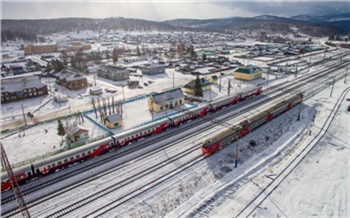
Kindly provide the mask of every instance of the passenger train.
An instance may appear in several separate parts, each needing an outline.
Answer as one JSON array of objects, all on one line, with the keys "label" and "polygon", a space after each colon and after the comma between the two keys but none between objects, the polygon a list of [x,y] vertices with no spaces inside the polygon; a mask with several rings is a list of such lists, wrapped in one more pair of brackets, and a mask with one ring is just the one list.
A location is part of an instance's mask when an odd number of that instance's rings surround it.
[{"label": "passenger train", "polygon": [[210,138],[205,141],[202,145],[202,151],[205,156],[209,156],[214,153],[224,148],[230,144],[237,139],[242,137],[258,127],[270,121],[275,117],[279,115],[288,110],[294,106],[302,102],[303,96],[302,94],[296,94],[269,108],[249,117],[238,125],[233,126],[229,128],[216,134]]},{"label": "passenger train", "polygon": [[[103,154],[117,148],[128,145],[128,144],[150,136],[156,134],[160,133],[170,128],[178,126],[190,120],[192,120],[205,115],[209,112],[214,112],[226,106],[231,105],[251,97],[258,95],[262,92],[262,87],[256,88],[249,88],[237,95],[225,97],[212,101],[205,105],[201,106],[176,114],[165,119],[161,120],[133,129],[105,138],[54,156],[44,160],[33,163],[29,165],[13,169],[14,177],[19,185],[21,185],[30,181],[55,172]],[[6,172],[2,172],[1,179],[1,191],[9,190],[11,188],[11,184]]]}]

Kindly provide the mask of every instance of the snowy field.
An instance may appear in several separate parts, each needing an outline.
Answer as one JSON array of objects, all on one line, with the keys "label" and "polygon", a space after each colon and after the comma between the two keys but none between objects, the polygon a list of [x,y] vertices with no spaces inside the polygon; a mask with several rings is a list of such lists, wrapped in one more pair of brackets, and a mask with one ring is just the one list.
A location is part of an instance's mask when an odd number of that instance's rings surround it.
[{"label": "snowy field", "polygon": [[[167,183],[131,204],[122,205],[122,217],[234,217],[241,208],[271,180],[265,176],[276,174],[280,166],[285,165],[288,157],[305,143],[309,142],[313,135],[320,129],[340,94],[348,85],[341,80],[335,84],[332,98],[329,97],[331,91],[330,87],[303,103],[301,121],[296,120],[298,108],[294,108],[243,138],[239,140],[239,161],[238,168],[234,168],[235,152],[235,143],[223,150],[206,159],[204,163],[185,175],[180,179]],[[349,112],[345,112],[350,102],[344,101],[326,136],[316,147],[313,151],[283,183],[260,206],[251,216],[258,217],[301,217],[305,216],[338,217],[350,217],[348,202],[350,180],[349,175],[349,159],[350,155],[349,138]],[[17,131],[2,135],[2,142],[9,158],[12,163],[16,163],[61,149],[61,137],[57,135],[57,120],[51,122],[41,123],[24,131]],[[86,90],[73,92],[56,85],[51,81],[44,81],[49,83],[53,93],[55,88],[61,93],[68,94],[69,102],[59,104],[51,100],[49,96],[2,105],[1,109],[2,117],[1,121],[2,125],[15,120],[19,127],[23,125],[21,104],[26,112],[34,112],[35,117],[57,116],[62,110],[73,113],[91,108],[91,97]],[[175,79],[175,86],[180,86],[195,78],[190,75],[185,75],[175,72],[171,69],[167,69],[166,75],[140,77],[140,85],[150,80],[155,82],[140,89],[131,89],[124,87],[125,98],[130,98],[154,91],[159,92],[173,86],[173,74]],[[151,120],[151,115],[147,109],[147,98],[124,105],[125,130],[136,125]],[[256,84],[267,86],[267,81],[263,79],[257,80],[252,83],[237,81],[229,75],[221,78],[221,88],[219,92],[219,84],[214,85],[212,91],[204,93],[204,98],[208,100],[227,95],[228,80],[232,83],[231,94],[239,92],[242,88]],[[118,90],[114,97],[119,100],[123,99],[123,83],[114,82],[99,78],[96,85],[106,88]],[[97,137],[106,133],[86,119],[82,125],[90,130],[90,137]],[[294,78],[294,75],[270,75],[269,85],[277,84]],[[82,122],[74,117],[64,119],[64,123]],[[252,147],[249,143],[253,139],[257,142],[257,146]],[[310,68],[311,72],[319,70],[324,66]],[[89,82],[93,83],[93,77],[88,75]],[[103,93],[101,97],[112,96],[108,93]],[[161,113],[156,116],[163,116],[167,114]],[[36,111],[41,106],[40,110]]]},{"label": "snowy field", "polygon": [[[295,121],[296,108],[287,113],[242,139],[240,153],[246,149],[252,151],[247,153],[255,153],[257,148],[249,148],[248,144],[249,140],[260,135],[273,135],[266,142],[263,137],[259,140],[259,150],[253,159],[248,160],[244,157],[240,157],[240,164],[237,169],[233,169],[233,160],[234,144],[217,154],[207,165],[214,166],[213,173],[219,175],[219,180],[207,186],[202,192],[190,193],[189,196],[194,195],[167,214],[167,217],[181,216],[198,217],[235,217],[239,210],[243,208],[248,202],[270,182],[279,166],[284,164],[285,157],[290,155],[294,150],[309,142],[320,129],[341,93],[348,85],[340,81],[335,86],[333,95],[330,99],[330,87],[312,98],[304,102],[302,117],[301,121]],[[349,161],[350,154],[349,139],[349,125],[350,113],[345,111],[350,103],[344,100],[328,132],[324,138],[307,157],[292,173],[250,216],[255,217],[350,217],[348,197],[350,192]],[[268,155],[277,152],[276,158],[264,163]],[[201,183],[205,178],[199,177],[202,179],[186,181],[192,183]],[[254,158],[261,163],[256,164]],[[311,120],[315,114],[315,121]],[[202,172],[202,176],[209,172]],[[350,98],[349,93],[346,98]]]},{"label": "snowy field", "polygon": [[[2,117],[1,121],[1,125],[6,126],[7,123],[15,121],[16,127],[20,127],[24,126],[22,111],[22,104],[25,113],[30,112],[34,114],[34,118],[26,122],[37,123],[39,119],[56,119],[62,116],[92,109],[92,99],[100,98],[100,100],[114,96],[115,101],[123,99],[123,89],[125,98],[126,99],[144,95],[151,92],[160,92],[173,87],[173,77],[175,87],[181,86],[195,78],[193,75],[186,75],[177,72],[173,69],[167,69],[165,74],[140,77],[140,84],[144,84],[144,82],[153,81],[153,83],[140,89],[139,88],[131,89],[126,86],[123,88],[124,82],[117,82],[102,78],[97,78],[96,82],[104,91],[106,88],[117,90],[114,94],[104,92],[99,96],[93,96],[89,94],[89,89],[71,91],[54,83],[54,78],[44,78],[43,82],[48,84],[51,90],[51,95],[25,100],[18,102],[3,104],[1,108]],[[57,128],[58,124],[57,119],[50,122],[39,123],[37,125],[25,130],[12,131],[6,134],[1,135],[3,144],[11,163],[17,163],[34,158],[50,155],[65,146],[65,144],[61,145],[61,137],[57,135]],[[227,96],[229,80],[231,84],[230,95],[237,94],[242,89],[256,85],[261,85],[265,88],[269,86],[293,79],[295,75],[273,74],[269,74],[269,82],[265,79],[260,79],[249,82],[236,80],[230,74],[219,77],[218,84],[213,85],[211,91],[206,91],[203,98],[209,101],[223,96]],[[123,115],[124,123],[123,127],[113,130],[116,133],[133,127],[152,120],[152,115],[148,110],[147,103],[148,97],[143,99],[128,103],[123,106]],[[85,118],[83,124],[77,115],[70,118],[65,118],[62,120],[65,125],[71,125],[77,123],[89,130],[90,141],[107,134],[107,132]],[[68,102],[60,104],[52,100],[52,96],[59,93],[68,95]],[[162,117],[173,112],[170,111],[153,114],[155,118]],[[96,118],[94,113],[89,113],[88,116],[100,123],[100,118]],[[319,70],[324,66],[316,66],[310,69],[311,72]],[[94,81],[93,75],[88,75],[88,81],[93,84]],[[220,87],[220,79],[221,81],[221,90]]]},{"label": "snowy field", "polygon": [[[122,82],[117,82],[102,78],[97,78],[96,82],[103,90],[103,94],[98,96],[93,96],[89,94],[89,89],[71,91],[54,83],[54,78],[43,78],[43,82],[47,84],[51,91],[51,95],[11,103],[3,104],[1,108],[1,125],[5,126],[10,122],[15,122],[15,127],[19,128],[24,126],[22,111],[23,105],[25,115],[29,112],[34,113],[34,118],[26,121],[29,124],[38,124],[30,128],[24,130],[20,129],[1,135],[3,145],[12,164],[39,157],[48,156],[64,147],[65,143],[61,145],[61,137],[57,135],[58,118],[67,115],[92,109],[92,98],[96,99],[99,98],[101,104],[103,99],[111,98],[113,95],[115,101],[123,100],[123,88],[125,99],[135,98],[153,92],[160,92],[172,88],[174,83],[175,87],[181,86],[194,79],[194,75],[186,75],[177,72],[173,69],[167,69],[165,74],[139,77],[140,83],[143,87],[142,89],[138,88],[131,89]],[[124,104],[123,109],[123,127],[112,130],[115,134],[145,123],[152,121],[152,114],[148,111],[147,96],[145,98]],[[237,94],[246,87],[253,87],[257,81],[252,82],[245,82],[234,80],[232,75],[226,75],[221,77],[221,89],[219,84],[212,85],[212,90],[204,92],[204,99],[208,101],[214,99],[228,95],[228,80],[231,84],[230,95]],[[71,117],[62,119],[64,125],[78,124],[89,130],[89,135],[91,141],[108,133],[87,119],[81,120],[78,115]],[[68,102],[58,103],[51,98],[58,93],[68,95]],[[164,112],[154,113],[154,119],[163,117],[178,111],[174,110],[169,110]],[[91,118],[101,124],[100,116],[96,119],[95,112],[86,114]],[[93,75],[88,75],[88,82],[93,84],[94,80]],[[117,92],[113,94],[105,92],[105,89],[116,90]],[[42,123],[38,120],[53,119],[55,120]],[[194,106],[186,103],[182,109]],[[149,81],[153,81],[147,86],[143,86]],[[285,79],[281,77],[281,79],[274,82],[280,82]],[[257,80],[263,83],[265,80]]]}]

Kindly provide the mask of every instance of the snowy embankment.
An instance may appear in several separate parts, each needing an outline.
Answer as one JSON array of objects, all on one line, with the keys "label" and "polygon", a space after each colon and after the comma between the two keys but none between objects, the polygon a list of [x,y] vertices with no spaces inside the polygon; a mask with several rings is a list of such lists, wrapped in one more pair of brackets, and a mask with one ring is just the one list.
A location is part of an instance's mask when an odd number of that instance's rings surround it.
[{"label": "snowy embankment", "polygon": [[[296,121],[298,108],[294,108],[283,116],[277,118],[268,124],[239,140],[239,158],[240,162],[238,168],[234,168],[235,152],[235,143],[223,150],[206,159],[206,162],[199,165],[183,174],[183,178],[178,178],[174,181],[169,182],[161,187],[150,196],[142,198],[148,205],[137,205],[138,212],[130,206],[128,215],[135,216],[145,215],[149,217],[156,216],[162,216],[175,217],[184,216],[195,208],[200,206],[202,202],[212,201],[211,198],[221,193],[219,190],[225,190],[237,181],[241,181],[245,174],[251,174],[257,170],[262,168],[269,160],[281,155],[290,145],[295,143],[298,137],[306,132],[312,121],[312,118],[306,116],[316,112],[313,108],[306,107],[302,116],[305,117],[305,122],[301,122]],[[280,147],[285,138],[280,138],[286,134],[289,136],[289,142]],[[253,147],[248,142],[253,139],[257,142],[257,146]],[[153,211],[149,215],[147,211]]]},{"label": "snowy embankment", "polygon": [[[178,178],[160,187],[149,195],[142,197],[137,205],[124,205],[124,214],[133,217],[152,217],[156,216],[177,217],[220,217],[235,216],[256,194],[260,192],[293,157],[297,153],[312,139],[314,134],[320,129],[339,95],[346,87],[341,80],[334,88],[333,98],[329,98],[330,88],[323,91],[304,102],[301,120],[297,122],[297,114],[298,108],[294,108],[267,124],[243,138],[239,142],[239,162],[238,167],[234,169],[235,151],[236,143],[206,159],[206,162],[184,173],[182,178]],[[347,198],[342,192],[348,193],[349,189],[345,184],[349,184],[349,172],[343,170],[349,168],[349,146],[347,142],[349,138],[347,134],[349,130],[348,124],[344,122],[345,118],[349,113],[345,111],[347,103],[341,109],[341,119],[334,121],[342,130],[335,135],[331,133],[332,138],[341,137],[327,144],[334,152],[322,152],[322,156],[315,159],[314,154],[310,154],[311,162],[316,164],[309,175],[299,174],[300,168],[290,175],[290,181],[284,181],[276,193],[282,202],[274,200],[274,195],[268,198],[253,215],[269,216],[303,216],[305,211],[310,216],[315,214],[320,215],[348,215]],[[252,138],[257,142],[257,146],[253,147],[248,143]],[[334,156],[329,159],[324,159],[337,152],[345,152],[338,156]],[[323,199],[322,195],[313,192],[325,193],[328,199]],[[288,208],[291,203],[291,199],[295,199],[294,207]],[[319,173],[324,178],[313,182],[314,177],[320,178]],[[293,196],[294,190],[299,190],[299,196]],[[331,169],[339,165],[343,167],[336,170]],[[329,179],[325,179],[328,173],[333,176]],[[341,164],[335,164],[339,156]],[[317,164],[318,164],[329,169],[318,168]],[[325,163],[321,165],[321,158]],[[313,191],[308,194],[309,188]],[[289,184],[293,182],[292,189]],[[290,194],[285,197],[283,193]],[[309,163],[310,159],[304,162]],[[299,211],[294,212],[293,208]],[[304,171],[305,167],[300,167]],[[327,189],[331,185],[331,190]],[[303,195],[308,195],[304,199]]]},{"label": "snowy embankment", "polygon": [[[350,154],[349,139],[349,125],[347,121],[350,112],[345,112],[348,105],[347,102],[342,105],[329,131],[321,142],[316,145],[315,149],[296,169],[260,206],[252,215],[268,217],[277,216],[295,217],[306,216],[339,216],[341,217],[349,215],[348,203],[347,197],[349,192],[349,171],[343,169],[349,169],[349,158]],[[300,149],[304,144],[309,142],[317,131],[321,128],[337,99],[346,86],[342,81],[337,83],[334,90],[333,98],[329,98],[330,89],[325,90],[304,103],[309,106],[312,111],[317,110],[317,115],[314,124],[311,128],[311,136],[307,135],[298,134],[298,132],[305,132],[306,129],[302,130],[303,126],[296,125],[290,132],[282,137],[271,146],[271,147],[289,144],[288,140],[293,136],[298,138],[298,143],[291,143],[291,147],[281,157],[265,166],[258,167],[257,173],[248,176],[238,181],[233,175],[227,174],[223,185],[218,184],[218,189],[208,192],[204,192],[202,196],[195,195],[175,210],[168,214],[168,218],[178,214],[182,216],[204,217],[202,216],[217,217],[234,216],[267,185],[267,183],[273,179],[279,167],[283,166],[293,150]],[[302,117],[301,125],[307,124],[307,119],[313,116],[305,111]],[[243,168],[246,163],[237,168]],[[248,172],[243,169],[240,172]],[[186,206],[186,203],[193,206]],[[210,185],[207,189],[211,189]]]}]

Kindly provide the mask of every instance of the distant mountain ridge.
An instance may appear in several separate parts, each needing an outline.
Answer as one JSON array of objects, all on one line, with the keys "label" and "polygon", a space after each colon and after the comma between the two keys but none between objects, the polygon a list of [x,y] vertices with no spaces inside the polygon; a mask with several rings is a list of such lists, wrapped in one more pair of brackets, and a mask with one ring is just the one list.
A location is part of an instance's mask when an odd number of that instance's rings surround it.
[{"label": "distant mountain ridge", "polygon": [[291,17],[290,18],[294,20],[304,21],[305,22],[327,24],[338,28],[348,33],[350,33],[350,13],[342,13],[344,14],[325,15],[319,16],[303,15],[299,15]]},{"label": "distant mountain ridge", "polygon": [[292,29],[297,29],[300,33],[312,36],[326,36],[346,33],[350,33],[350,14],[339,14],[337,15],[314,16],[304,15],[294,16],[290,18],[268,15],[263,15],[249,18],[245,17],[235,17],[212,19],[177,19],[159,22],[140,19],[136,19],[119,17],[101,19],[83,18],[38,19],[36,20],[2,20],[1,31],[1,37],[2,41],[12,40],[18,37],[30,40],[35,39],[37,35],[64,32],[88,30],[99,31],[103,29],[107,30],[142,31],[204,31],[234,33],[246,32],[282,33],[280,34],[290,33]]}]

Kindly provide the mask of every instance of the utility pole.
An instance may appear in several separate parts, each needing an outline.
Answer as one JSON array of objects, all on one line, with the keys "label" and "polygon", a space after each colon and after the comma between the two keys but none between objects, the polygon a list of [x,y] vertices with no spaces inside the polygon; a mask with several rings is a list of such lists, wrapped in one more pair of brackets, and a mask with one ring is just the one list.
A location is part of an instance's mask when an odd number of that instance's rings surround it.
[{"label": "utility pole", "polygon": [[27,126],[27,124],[24,111],[23,104],[21,104],[23,117],[24,118],[25,126]]},{"label": "utility pole", "polygon": [[334,78],[331,91],[330,96],[331,98],[332,96],[333,91],[335,80]]},{"label": "utility pole", "polygon": [[228,96],[230,96],[230,90],[231,86],[230,79],[228,79]]},{"label": "utility pole", "polygon": [[[125,105],[125,98],[124,89],[125,85],[122,85],[123,99],[123,105],[126,107]],[[125,109],[125,116],[127,116],[126,112],[126,108]]]},{"label": "utility pole", "polygon": [[344,79],[344,84],[346,84],[346,82],[347,72],[349,68],[347,66]]},{"label": "utility pole", "polygon": [[301,101],[299,105],[299,109],[298,116],[297,120],[299,121],[301,116],[302,107],[303,99],[303,95],[301,94],[300,93],[301,97]]},{"label": "utility pole", "polygon": [[19,206],[19,210],[21,211],[23,217],[29,218],[31,217],[28,210],[27,206],[24,200],[22,192],[21,192],[17,182],[15,178],[12,170],[11,165],[8,159],[3,146],[1,142],[0,141],[1,149],[1,159],[2,169],[5,170],[6,170],[8,177],[10,181],[11,187],[12,187]]},{"label": "utility pole", "polygon": [[269,76],[271,68],[270,66],[269,66],[267,74],[267,87],[269,84]]},{"label": "utility pole", "polygon": [[236,140],[236,156],[235,154],[236,158],[235,163],[235,168],[237,168],[238,164],[238,151],[239,137],[239,133],[237,133]]},{"label": "utility pole", "polygon": [[221,71],[220,73],[220,81],[219,88],[219,92],[221,92]]},{"label": "utility pole", "polygon": [[173,70],[173,87],[174,89],[175,85],[174,72],[176,70]]}]

